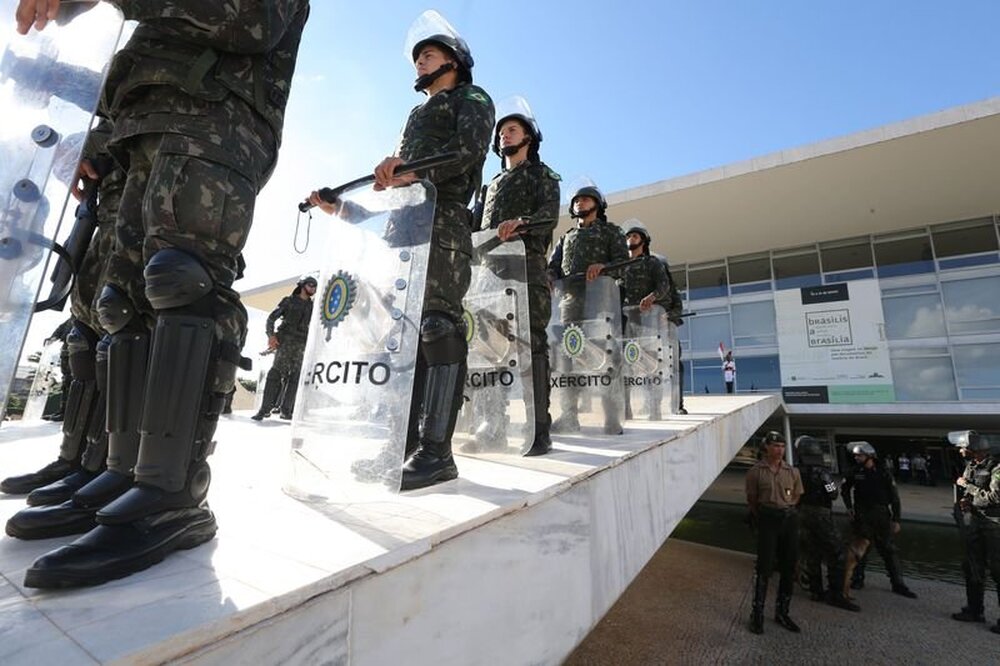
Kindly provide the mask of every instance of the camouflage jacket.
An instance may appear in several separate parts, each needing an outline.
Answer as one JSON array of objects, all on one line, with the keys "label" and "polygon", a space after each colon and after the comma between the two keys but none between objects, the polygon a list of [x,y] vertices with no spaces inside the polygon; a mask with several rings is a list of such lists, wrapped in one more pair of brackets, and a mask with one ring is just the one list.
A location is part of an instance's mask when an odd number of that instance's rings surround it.
[{"label": "camouflage jacket", "polygon": [[567,231],[559,241],[549,261],[548,272],[553,279],[563,278],[571,275],[584,273],[589,265],[596,263],[605,264],[627,260],[629,256],[625,235],[617,225],[602,219],[598,219],[592,224],[585,227],[579,224]]},{"label": "camouflage jacket", "polygon": [[537,228],[521,236],[525,249],[528,283],[544,284],[546,280],[546,259],[552,240],[552,232],[558,221],[560,196],[559,175],[542,162],[535,163],[525,160],[509,170],[503,171],[492,179],[487,189],[480,229],[496,229],[502,222],[521,217],[540,222],[551,221],[543,228]]},{"label": "camouflage jacket", "polygon": [[235,94],[256,115],[269,140],[261,147],[262,159],[271,161],[259,169],[269,173],[280,141],[285,109],[301,36],[309,11],[309,0],[270,0],[266,2],[238,0],[222,3],[199,0],[113,0],[127,19],[139,20],[139,25],[126,45],[112,61],[102,99],[102,113],[116,121],[116,139],[143,133],[224,135],[214,142],[220,144],[217,154],[206,154],[205,158],[228,164],[235,145],[247,138],[236,133],[247,128],[228,126],[245,119],[235,118],[226,126],[200,126],[205,103],[220,102]]},{"label": "camouflage jacket", "polygon": [[640,261],[628,265],[620,270],[620,283],[623,294],[623,305],[632,306],[638,306],[641,300],[651,293],[655,294],[654,299],[656,303],[667,309],[670,294],[669,283],[664,266],[656,257],[647,254],[641,256]]},{"label": "camouflage jacket", "polygon": [[396,154],[407,162],[448,152],[456,152],[460,156],[457,162],[429,170],[418,175],[431,181],[437,189],[437,202],[442,203],[457,203],[466,207],[480,186],[482,169],[492,137],[494,118],[493,102],[485,91],[477,86],[463,83],[452,89],[439,92],[427,98],[424,103],[414,108],[410,113],[403,131]]},{"label": "camouflage jacket", "polygon": [[968,498],[972,505],[974,514],[989,518],[995,522],[1000,522],[1000,461],[991,456],[980,462],[968,461],[962,476],[969,482],[964,491],[964,497]]},{"label": "camouflage jacket", "polygon": [[308,337],[309,322],[312,311],[313,299],[303,299],[296,295],[291,295],[283,298],[278,305],[269,315],[266,322],[266,334],[270,336],[275,335],[275,325],[278,319],[283,320],[277,330],[277,336],[304,339]]}]

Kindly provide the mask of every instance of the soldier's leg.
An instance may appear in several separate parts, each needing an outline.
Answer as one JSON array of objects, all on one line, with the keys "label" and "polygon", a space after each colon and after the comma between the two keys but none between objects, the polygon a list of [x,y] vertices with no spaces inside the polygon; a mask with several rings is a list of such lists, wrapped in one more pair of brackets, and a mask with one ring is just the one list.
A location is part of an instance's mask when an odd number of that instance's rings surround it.
[{"label": "soldier's leg", "polygon": [[426,363],[426,373],[420,405],[419,436],[416,449],[403,466],[401,490],[411,490],[456,478],[458,473],[452,454],[451,441],[463,397],[468,347],[465,336],[462,301],[471,283],[471,239],[468,234],[468,212],[463,206],[445,205],[436,212],[435,237],[431,244],[418,351]]},{"label": "soldier's leg", "polygon": [[290,349],[288,351],[288,364],[285,387],[280,404],[280,416],[284,419],[291,419],[299,386],[301,369],[305,348],[305,340],[289,340]]},{"label": "soldier's leg", "polygon": [[986,554],[986,543],[983,532],[975,521],[964,528],[963,539],[964,558],[962,565],[965,583],[967,602],[960,612],[952,614],[953,619],[965,622],[985,622],[984,610],[985,592]]},{"label": "soldier's leg", "polygon": [[769,580],[774,568],[778,538],[782,520],[781,516],[763,507],[759,511],[757,522],[757,555],[755,564],[754,587],[750,624],[751,631],[758,634],[763,633],[763,616]]},{"label": "soldier's leg", "polygon": [[104,407],[103,397],[100,393],[97,380],[96,349],[98,334],[81,322],[76,322],[66,339],[73,378],[63,422],[63,438],[59,459],[75,462],[76,469],[58,481],[34,490],[27,498],[28,505],[35,506],[58,504],[69,499],[75,491],[88,483],[97,474],[82,467],[82,459],[87,447],[87,435],[96,420],[104,424],[101,412]]},{"label": "soldier's leg", "polygon": [[282,386],[282,377],[280,365],[276,356],[275,362],[267,372],[261,405],[257,413],[251,417],[254,420],[259,421],[269,417],[274,407],[277,406]]},{"label": "soldier's leg", "polygon": [[[684,406],[684,383],[685,367],[679,355],[678,358],[678,379],[679,405],[678,410],[680,414],[687,414],[687,411]],[[680,346],[677,347],[678,355],[680,354]]]},{"label": "soldier's leg", "polygon": [[[154,161],[142,208],[145,227],[144,254],[149,258],[144,271],[145,296],[156,318],[142,418],[142,434],[133,487],[98,512],[98,526],[84,537],[39,559],[26,575],[25,585],[40,587],[92,584],[124,576],[153,565],[175,549],[191,548],[215,536],[215,519],[205,502],[211,476],[206,459],[213,447],[212,438],[226,393],[232,389],[246,328],[246,313],[232,288],[237,257],[249,229],[256,189],[250,181],[233,169],[192,157],[160,153],[157,143],[149,153]],[[149,148],[152,137],[144,137],[143,148]],[[113,354],[111,377],[115,377]]]},{"label": "soldier's leg", "polygon": [[550,382],[551,374],[549,362],[549,350],[547,330],[551,313],[551,295],[548,286],[528,284],[529,308],[529,320],[532,356],[532,381],[535,421],[534,427],[535,433],[531,446],[524,455],[529,456],[542,455],[550,451],[552,446],[550,433],[551,419],[549,412]]},{"label": "soldier's leg", "polygon": [[827,564],[828,584],[828,590],[826,601],[831,605],[851,611],[857,611],[861,609],[844,596],[847,557],[847,550],[831,513],[827,511],[818,525],[817,534],[817,545]]},{"label": "soldier's leg", "polygon": [[775,620],[783,627],[792,632],[799,632],[800,628],[789,616],[790,604],[794,588],[794,579],[795,565],[798,559],[798,546],[799,542],[798,527],[798,514],[793,510],[786,513],[781,524],[777,547],[777,554],[780,577],[775,614]]},{"label": "soldier's leg", "polygon": [[[998,602],[998,610],[1000,610],[1000,524],[993,521],[984,521],[983,529],[986,548],[986,561],[987,567],[993,580]],[[998,613],[998,619],[995,625],[989,628],[992,632],[1000,634],[1000,613]]]},{"label": "soldier's leg", "polygon": [[917,597],[906,585],[902,577],[897,548],[894,543],[892,533],[892,526],[888,511],[880,511],[876,514],[873,535],[873,544],[884,562],[891,584],[891,590],[896,593],[909,598]]}]

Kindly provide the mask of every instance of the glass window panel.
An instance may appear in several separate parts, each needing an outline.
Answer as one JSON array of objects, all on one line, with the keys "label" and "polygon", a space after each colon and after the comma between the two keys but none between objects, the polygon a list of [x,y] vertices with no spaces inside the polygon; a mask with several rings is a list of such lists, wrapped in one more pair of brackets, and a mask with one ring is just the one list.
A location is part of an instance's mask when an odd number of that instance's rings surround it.
[{"label": "glass window panel", "polygon": [[724,265],[708,267],[698,268],[690,268],[688,272],[688,287],[690,300],[728,296],[726,269]]},{"label": "glass window panel", "polygon": [[755,346],[777,345],[777,339],[776,335],[762,335],[758,336],[734,336],[735,347]]},{"label": "glass window panel", "polygon": [[845,243],[834,246],[821,246],[822,267],[824,272],[839,271],[872,267],[872,253],[871,244],[866,238],[853,243]]},{"label": "glass window panel", "polygon": [[935,255],[939,258],[996,251],[998,247],[997,235],[992,219],[987,219],[956,224],[944,228],[940,227],[932,229],[932,233]]},{"label": "glass window panel", "polygon": [[958,383],[962,389],[979,387],[992,388],[1000,388],[1000,344],[957,345],[953,347],[953,357]]},{"label": "glass window panel", "polygon": [[768,256],[762,256],[753,258],[729,258],[729,279],[731,284],[741,284],[765,281],[770,282],[771,278],[771,273],[770,260]]},{"label": "glass window panel", "polygon": [[948,348],[943,346],[939,347],[935,346],[919,346],[917,347],[898,347],[890,349],[890,354],[891,358],[912,358],[916,357],[925,358],[936,356],[949,357],[950,353]]},{"label": "glass window panel", "polygon": [[686,325],[691,326],[691,337],[692,347],[695,352],[717,351],[720,341],[728,349],[732,348],[732,337],[730,327],[730,322],[728,314],[716,315],[700,315],[688,319]]},{"label": "glass window panel", "polygon": [[958,397],[950,359],[946,357],[936,357],[932,358],[895,358],[891,360],[896,400],[901,402],[916,401],[956,401]]},{"label": "glass window panel", "polygon": [[925,273],[934,271],[933,257],[930,241],[927,236],[916,237],[876,243],[874,248],[879,277],[887,277]]},{"label": "glass window panel", "polygon": [[949,259],[939,260],[938,264],[940,269],[945,270],[959,268],[963,268],[1000,263],[1000,257],[995,253],[985,254],[958,257]]},{"label": "glass window panel", "polygon": [[774,256],[773,261],[774,275],[776,288],[783,289],[796,287],[815,286],[822,284],[819,269],[819,261],[817,252],[784,256]]},{"label": "glass window panel", "polygon": [[672,278],[673,278],[678,291],[683,292],[687,290],[687,270],[686,265],[682,265],[676,266],[670,266],[670,273]]},{"label": "glass window panel", "polygon": [[937,337],[946,335],[943,309],[937,293],[931,294],[900,297],[883,298],[883,308],[885,319],[887,336],[889,340],[916,338]]},{"label": "glass window panel", "polygon": [[725,394],[725,388],[724,380],[721,369],[721,362],[702,359],[698,360],[692,361],[693,381],[690,393],[697,394],[711,393],[718,394]]},{"label": "glass window panel", "polygon": [[740,392],[773,391],[781,388],[780,369],[779,360],[777,355],[771,356],[761,356],[751,357],[741,356],[735,359],[737,363],[737,373],[736,390]]},{"label": "glass window panel", "polygon": [[1000,401],[1000,387],[996,388],[962,388],[962,396],[963,400],[996,401]]},{"label": "glass window panel", "polygon": [[772,335],[776,333],[774,301],[768,300],[750,303],[735,303],[731,304],[733,332],[734,336]]},{"label": "glass window panel", "polygon": [[1000,330],[1000,276],[963,280],[941,282],[942,293],[945,305],[945,314],[949,324],[950,331],[955,334],[994,331]]},{"label": "glass window panel", "polygon": [[769,281],[764,282],[733,285],[730,288],[733,295],[771,291],[772,287],[772,283]]}]

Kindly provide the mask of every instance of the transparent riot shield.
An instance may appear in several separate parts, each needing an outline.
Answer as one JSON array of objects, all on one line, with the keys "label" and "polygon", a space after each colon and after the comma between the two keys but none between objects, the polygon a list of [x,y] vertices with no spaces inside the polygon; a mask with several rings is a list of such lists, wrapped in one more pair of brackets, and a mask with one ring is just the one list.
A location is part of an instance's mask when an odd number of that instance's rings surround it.
[{"label": "transparent riot shield", "polygon": [[16,34],[14,24],[16,0],[0,0],[0,350],[0,410],[4,409],[30,321],[43,284],[51,246],[69,197],[69,183],[78,163],[82,142],[65,140],[89,128],[106,68],[118,42],[123,19],[111,4],[61,4],[59,17],[41,32],[32,29],[26,37]]},{"label": "transparent riot shield", "polygon": [[254,407],[255,412],[259,412],[263,403],[263,399],[265,390],[267,375],[273,364],[275,354],[273,350],[269,350],[260,352],[256,361],[255,366],[258,371],[257,382],[254,397]]},{"label": "transparent riot shield", "polygon": [[335,217],[303,361],[292,429],[291,470],[285,485],[286,492],[300,498],[333,501],[354,501],[367,495],[398,491],[401,479],[434,210],[435,189],[425,181],[376,193],[368,184],[342,194],[342,219]]},{"label": "transparent riot shield", "polygon": [[552,361],[551,400],[552,432],[559,434],[582,432],[589,434],[621,434],[625,408],[622,384],[621,323],[620,296],[618,286],[611,278],[602,276],[588,282],[581,276],[574,276],[556,282],[552,298],[553,308],[549,328],[550,357]]},{"label": "transparent riot shield", "polygon": [[61,340],[48,343],[43,347],[27,398],[21,420],[29,421],[42,419],[49,397],[62,381],[62,373],[60,356],[63,343]]},{"label": "transparent riot shield", "polygon": [[678,411],[680,396],[678,382],[678,360],[676,327],[670,322],[664,309],[658,305],[654,305],[647,311],[642,313],[637,305],[623,308],[625,320],[625,336],[623,340],[623,381],[625,389],[626,417],[644,420],[659,420]]},{"label": "transparent riot shield", "polygon": [[472,282],[463,303],[469,353],[463,405],[453,439],[463,453],[491,452],[519,455],[528,450],[533,442],[535,425],[525,256],[523,242],[500,242],[494,229],[473,233]]}]

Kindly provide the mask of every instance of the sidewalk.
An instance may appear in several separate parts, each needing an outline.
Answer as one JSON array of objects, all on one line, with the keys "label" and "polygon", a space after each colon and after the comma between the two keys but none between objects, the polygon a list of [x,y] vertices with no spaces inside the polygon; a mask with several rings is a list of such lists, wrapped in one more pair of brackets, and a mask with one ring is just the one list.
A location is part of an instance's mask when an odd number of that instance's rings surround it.
[{"label": "sidewalk", "polygon": [[[953,524],[952,511],[953,499],[951,485],[920,486],[913,483],[907,484],[897,483],[903,519],[907,521]],[[744,485],[745,469],[725,469],[703,495],[701,500],[739,504],[746,504]],[[839,497],[833,507],[835,513],[846,514],[846,510],[842,501]]]},{"label": "sidewalk", "polygon": [[[607,614],[565,662],[565,666],[626,666],[656,664],[905,664],[909,666],[977,661],[974,650],[961,657],[962,646],[982,645],[979,655],[988,655],[1000,643],[984,624],[966,624],[951,620],[949,616],[964,604],[964,589],[961,585],[915,579],[908,582],[920,598],[913,600],[892,594],[883,575],[872,577],[870,585],[855,594],[862,611],[856,614],[809,600],[797,586],[791,606],[791,616],[802,627],[802,634],[793,634],[779,627],[773,620],[773,603],[776,581],[772,583],[765,614],[765,634],[757,636],[746,628],[750,612],[753,556],[669,538]],[[989,597],[987,616],[989,623],[997,622],[995,597]]]}]

